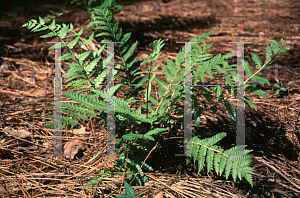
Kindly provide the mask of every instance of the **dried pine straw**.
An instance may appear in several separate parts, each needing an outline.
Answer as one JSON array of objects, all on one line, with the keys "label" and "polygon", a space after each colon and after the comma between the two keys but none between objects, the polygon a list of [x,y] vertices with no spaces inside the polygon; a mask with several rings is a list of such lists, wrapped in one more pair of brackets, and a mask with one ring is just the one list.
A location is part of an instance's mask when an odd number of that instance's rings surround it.
[{"label": "dried pine straw", "polygon": [[[92,177],[102,177],[98,172],[107,168],[113,169],[116,156],[99,156],[106,153],[104,126],[99,125],[95,120],[78,124],[87,128],[87,132],[80,132],[69,129],[63,130],[63,143],[78,140],[87,148],[83,152],[83,156],[73,160],[63,157],[53,157],[53,130],[42,128],[48,121],[43,118],[48,115],[53,115],[53,111],[50,107],[53,100],[53,81],[52,70],[53,66],[49,63],[34,62],[23,59],[7,59],[16,63],[16,69],[4,72],[9,74],[0,78],[2,85],[0,89],[1,93],[0,97],[1,109],[6,126],[11,126],[10,130],[6,133],[1,127],[0,178],[0,196],[6,197],[111,197],[124,192],[124,175],[112,177],[103,177],[101,181],[95,185],[85,186]],[[277,125],[272,128],[272,133],[265,131],[256,134],[263,133],[270,142],[264,145],[251,145],[258,150],[255,154],[253,166],[256,171],[254,177],[254,187],[252,191],[245,189],[241,191],[236,186],[245,184],[245,181],[237,181],[234,185],[231,176],[227,182],[224,178],[215,177],[211,172],[208,176],[192,176],[187,170],[184,174],[150,173],[145,173],[149,178],[149,182],[141,187],[133,186],[134,190],[139,193],[140,197],[167,197],[245,197],[264,194],[270,196],[279,195],[283,197],[300,197],[300,172],[299,161],[293,161],[282,155],[278,155],[281,145],[292,145],[290,152],[299,156],[299,120],[295,119],[299,114],[299,94],[291,98],[265,101],[260,99],[253,100],[258,109],[263,109],[264,114],[255,118],[261,121],[256,123],[258,129],[262,123],[268,123],[267,116],[277,114],[279,119],[288,126]],[[271,147],[276,154],[267,154]],[[287,128],[287,133],[282,133],[281,127]],[[272,143],[274,136],[279,137]],[[63,102],[68,99],[63,97]],[[271,103],[271,108],[267,107]],[[273,119],[273,123],[278,122]],[[287,139],[291,141],[286,143]],[[278,153],[275,148],[279,149]]]}]

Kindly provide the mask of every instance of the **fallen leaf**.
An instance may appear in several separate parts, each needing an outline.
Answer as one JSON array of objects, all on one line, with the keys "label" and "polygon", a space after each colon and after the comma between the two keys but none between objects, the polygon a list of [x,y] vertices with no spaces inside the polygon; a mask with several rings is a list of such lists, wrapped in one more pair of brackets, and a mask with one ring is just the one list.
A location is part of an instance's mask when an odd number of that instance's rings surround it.
[{"label": "fallen leaf", "polygon": [[71,160],[75,158],[73,157],[79,152],[77,151],[83,150],[85,149],[85,145],[81,142],[78,140],[73,140],[66,142],[64,146],[64,154],[66,157],[67,158]]},{"label": "fallen leaf", "polygon": [[163,198],[163,191],[161,191],[152,198]]},{"label": "fallen leaf", "polygon": [[1,131],[8,133],[9,135],[13,135],[21,138],[25,138],[30,136],[31,134],[28,130],[24,129],[20,129],[18,130],[17,128],[17,130],[9,126],[7,126]]},{"label": "fallen leaf", "polygon": [[78,135],[85,135],[86,131],[86,129],[87,128],[83,127],[79,129],[74,129],[73,132],[73,134]]}]

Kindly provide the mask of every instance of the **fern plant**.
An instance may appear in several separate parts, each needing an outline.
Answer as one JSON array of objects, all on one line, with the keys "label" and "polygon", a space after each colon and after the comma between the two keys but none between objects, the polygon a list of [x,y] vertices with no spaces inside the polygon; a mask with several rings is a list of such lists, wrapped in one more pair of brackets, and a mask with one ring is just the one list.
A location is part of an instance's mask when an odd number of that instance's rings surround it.
[{"label": "fern plant", "polygon": [[203,169],[205,160],[206,158],[207,174],[213,167],[217,174],[221,176],[225,169],[225,175],[227,180],[230,172],[235,182],[238,175],[240,181],[243,177],[253,186],[252,175],[255,171],[248,166],[251,164],[252,160],[251,161],[252,156],[247,156],[252,150],[243,149],[247,146],[243,145],[239,145],[225,151],[221,148],[215,144],[221,140],[226,136],[226,133],[222,132],[210,138],[201,139],[197,136],[193,137],[192,141],[187,144],[192,150],[191,154],[186,159],[187,165],[193,157],[194,165],[198,159],[198,174]]},{"label": "fern plant", "polygon": [[[116,151],[122,151],[122,155],[117,160],[116,171],[132,173],[127,175],[129,179],[134,179],[137,185],[141,185],[148,180],[143,171],[150,171],[154,169],[146,163],[153,149],[157,147],[165,136],[162,132],[173,132],[182,127],[183,115],[184,107],[178,100],[184,100],[184,77],[185,73],[184,64],[184,47],[178,53],[175,62],[167,58],[167,64],[162,66],[168,83],[156,76],[160,63],[152,67],[152,63],[160,56],[163,45],[163,40],[154,41],[151,45],[153,50],[147,60],[137,62],[138,53],[134,51],[138,42],[131,44],[130,38],[131,33],[122,34],[122,30],[117,22],[113,21],[111,12],[106,9],[93,9],[92,13],[94,17],[90,24],[98,34],[95,37],[105,36],[110,39],[102,40],[102,42],[115,42],[115,52],[121,57],[121,61],[116,61],[114,67],[115,79],[119,82],[114,87],[116,95],[121,92],[125,92],[123,100],[115,96],[116,131],[118,135]],[[63,92],[64,95],[79,103],[77,104],[62,102],[63,111],[67,114],[62,118],[64,128],[69,121],[73,127],[77,124],[77,120],[67,115],[72,115],[76,118],[86,120],[96,117],[102,122],[106,120],[107,95],[105,88],[93,86],[107,83],[107,63],[110,57],[101,60],[101,55],[106,45],[92,53],[88,48],[95,36],[93,32],[86,41],[82,39],[83,28],[78,32],[73,31],[73,24],[56,24],[54,19],[50,25],[46,25],[41,17],[38,21],[33,19],[23,25],[34,32],[50,30],[50,32],[40,37],[44,38],[59,37],[62,42],[62,47],[67,47],[70,51],[62,56],[62,60],[72,59],[69,70],[63,77],[69,85],[79,85],[84,84],[91,85],[87,88],[79,90],[75,87],[72,92]],[[203,170],[205,158],[208,173],[213,168],[219,176],[225,171],[226,179],[231,174],[235,180],[244,178],[253,186],[252,175],[254,171],[250,166],[252,157],[247,155],[251,150],[244,150],[245,146],[241,145],[225,151],[215,144],[225,137],[227,133],[220,133],[212,137],[203,139],[196,136],[188,143],[188,148],[192,149],[191,155],[187,156],[187,164],[192,159],[195,164],[198,159],[198,171]],[[193,84],[209,84],[216,79],[224,79],[227,85],[238,81],[236,69],[237,64],[229,65],[226,60],[234,56],[234,53],[213,55],[208,53],[213,44],[201,46],[196,43],[192,43],[192,58]],[[236,121],[236,112],[234,107],[224,95],[224,89],[228,89],[233,96],[237,93],[234,87],[224,87],[216,86],[214,87],[193,88],[192,101],[193,107],[192,112],[196,121],[196,126],[199,126],[199,118],[204,110],[212,109],[215,114],[221,104],[225,105],[233,120]],[[265,97],[264,91],[247,83],[250,79],[269,85],[269,81],[263,77],[257,76],[259,72],[270,65],[275,55],[289,49],[284,46],[285,42],[282,38],[280,49],[275,41],[271,41],[271,47],[267,45],[266,58],[267,62],[263,65],[258,55],[252,55],[257,70],[254,74],[248,62],[244,61],[247,79],[244,83],[245,89]],[[208,36],[213,32],[209,32],[193,38],[189,41],[205,43],[204,39],[212,39]],[[76,45],[84,45],[89,50],[75,56],[73,51]],[[152,93],[152,86],[155,81],[159,88],[157,98]],[[249,99],[245,97],[245,103],[252,108],[257,108]],[[147,64],[149,69],[145,71],[139,70],[143,64]],[[53,128],[54,123],[50,122],[47,127]],[[213,100],[215,92],[218,101]],[[68,45],[64,42],[70,38]],[[48,49],[54,49],[54,45]],[[244,153],[239,152],[242,148]]]}]

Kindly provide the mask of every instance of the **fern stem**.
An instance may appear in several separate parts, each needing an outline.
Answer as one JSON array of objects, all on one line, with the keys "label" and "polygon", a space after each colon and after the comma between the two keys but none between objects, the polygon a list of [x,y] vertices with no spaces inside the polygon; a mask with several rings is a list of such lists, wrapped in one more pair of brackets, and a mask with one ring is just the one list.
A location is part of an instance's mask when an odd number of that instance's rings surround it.
[{"label": "fern stem", "polygon": [[[139,172],[145,163],[149,156],[155,149],[158,145],[158,144],[162,138],[160,138],[158,142],[157,140],[157,143],[155,145],[148,154],[142,164],[137,172]],[[131,182],[130,181],[130,186],[136,177],[137,175],[137,174],[135,174],[135,175]]]},{"label": "fern stem", "polygon": [[[264,69],[265,66],[270,62],[271,62],[272,58],[276,56],[278,52],[276,52],[276,53],[272,55],[272,56],[261,68],[247,79],[244,83],[245,84],[253,77],[257,75],[262,69]],[[280,49],[281,49],[285,46],[281,46],[279,50],[278,51],[280,51]]]},{"label": "fern stem", "polygon": [[148,119],[148,97],[149,91],[150,77],[152,64],[152,60],[150,63],[150,66],[148,78],[147,90],[146,101],[146,116]]},{"label": "fern stem", "polygon": [[[125,180],[126,173],[127,161],[129,160],[126,160],[124,171],[124,177],[122,179],[122,183],[123,185],[124,178]],[[122,187],[123,186],[121,185],[119,193],[121,193],[121,189]],[[128,151],[127,154],[126,159],[128,159]],[[129,145],[128,144],[128,146],[129,146]],[[129,148],[128,147],[128,149],[129,149]]]}]

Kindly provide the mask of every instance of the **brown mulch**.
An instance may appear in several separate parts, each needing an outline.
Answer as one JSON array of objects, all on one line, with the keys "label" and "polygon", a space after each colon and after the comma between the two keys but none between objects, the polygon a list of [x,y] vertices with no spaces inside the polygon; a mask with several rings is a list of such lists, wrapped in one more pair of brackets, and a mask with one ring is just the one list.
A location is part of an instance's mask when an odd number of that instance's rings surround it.
[{"label": "brown mulch", "polygon": [[[132,41],[139,40],[138,51],[141,59],[146,59],[151,50],[147,45],[154,40],[161,38],[165,40],[162,56],[156,61],[166,63],[166,58],[174,60],[178,51],[184,46],[176,42],[188,40],[205,32],[213,31],[218,33],[212,34],[212,41],[206,40],[208,44],[214,42],[212,54],[236,52],[236,45],[227,41],[251,41],[253,44],[245,44],[245,59],[251,61],[251,52],[258,54],[264,62],[265,48],[271,38],[278,42],[281,38],[285,39],[290,50],[277,56],[281,60],[276,63],[285,69],[270,69],[268,76],[271,86],[263,86],[267,99],[253,94],[245,93],[256,105],[258,111],[245,107],[246,126],[254,135],[252,143],[247,139],[248,148],[253,149],[254,161],[252,165],[256,172],[254,176],[254,187],[250,188],[245,180],[234,183],[222,177],[203,171],[197,176],[195,166],[185,166],[185,159],[173,156],[183,148],[165,148],[169,152],[166,157],[160,156],[154,161],[148,160],[156,169],[155,173],[149,173],[149,182],[142,187],[133,187],[143,197],[300,197],[300,63],[300,45],[299,41],[300,15],[300,4],[296,1],[271,0],[267,1],[253,0],[244,1],[238,0],[223,1],[219,0],[172,0],[166,3],[158,1],[121,1],[121,3],[132,3],[134,6],[125,6],[130,10],[115,14],[115,19],[119,21],[124,33],[132,31]],[[73,144],[76,151],[70,154],[74,159],[53,156],[53,131],[42,127],[50,121],[44,117],[53,115],[53,85],[54,51],[46,49],[51,46],[45,40],[38,37],[44,33],[32,33],[21,26],[30,19],[47,16],[50,9],[59,12],[59,7],[68,11],[55,19],[57,23],[73,23],[75,29],[85,28],[83,35],[89,36],[91,31],[86,28],[89,19],[86,11],[63,0],[49,1],[19,1],[13,0],[0,6],[1,12],[0,29],[0,110],[8,130],[0,129],[1,148],[0,155],[0,197],[112,197],[119,192],[124,177],[105,177],[97,185],[84,187],[88,180],[96,176],[100,177],[98,172],[106,168],[113,168],[115,157],[103,157],[98,154],[105,154],[105,127],[94,119],[88,122],[81,122],[76,130],[67,129],[62,131],[65,150],[70,150]],[[214,116],[209,111],[204,113],[201,128],[197,133],[203,134],[208,129],[220,132],[235,126],[223,112]],[[285,85],[292,80],[297,84],[281,96],[274,96],[275,77]],[[233,133],[232,141],[222,142],[223,147],[231,147],[235,142]],[[69,69],[64,62],[61,69],[63,73]],[[159,77],[164,78],[161,66],[158,73]],[[18,18],[13,19],[12,14],[15,9]],[[95,39],[94,44],[97,49],[99,43]],[[236,63],[236,59],[232,58],[230,64]],[[63,96],[64,101],[70,100]]]}]

